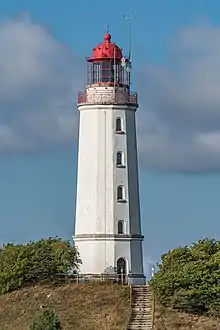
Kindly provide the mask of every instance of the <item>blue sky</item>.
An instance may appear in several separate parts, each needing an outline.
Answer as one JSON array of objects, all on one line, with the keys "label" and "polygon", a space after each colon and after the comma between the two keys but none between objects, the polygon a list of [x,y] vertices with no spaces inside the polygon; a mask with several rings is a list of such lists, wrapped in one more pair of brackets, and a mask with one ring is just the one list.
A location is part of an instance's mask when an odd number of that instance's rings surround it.
[{"label": "blue sky", "polygon": [[220,188],[220,99],[219,95],[220,81],[219,77],[220,34],[219,1],[194,0],[176,1],[122,1],[109,4],[100,0],[85,3],[66,0],[64,4],[55,0],[18,1],[6,0],[0,7],[1,16],[0,29],[0,71],[1,75],[0,94],[0,242],[22,242],[55,235],[70,239],[74,228],[75,191],[76,183],[77,131],[76,95],[78,90],[83,88],[86,74],[84,59],[102,39],[107,22],[114,40],[127,51],[128,40],[127,36],[128,26],[122,15],[136,13],[133,25],[133,61],[134,73],[133,86],[140,94],[140,107],[137,114],[140,163],[140,177],[142,212],[142,225],[145,238],[144,249],[146,266],[159,260],[161,254],[179,245],[189,244],[202,237],[214,237],[220,240],[220,208],[219,204]]}]

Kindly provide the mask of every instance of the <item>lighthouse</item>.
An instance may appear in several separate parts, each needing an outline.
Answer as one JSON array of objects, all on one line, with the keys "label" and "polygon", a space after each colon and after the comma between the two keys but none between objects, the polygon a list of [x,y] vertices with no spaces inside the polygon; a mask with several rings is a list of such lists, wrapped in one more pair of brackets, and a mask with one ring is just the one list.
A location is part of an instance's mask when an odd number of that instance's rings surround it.
[{"label": "lighthouse", "polygon": [[144,284],[146,280],[143,268],[143,256],[142,247],[143,237],[141,230],[138,171],[135,113],[138,107],[138,95],[131,90],[131,59],[123,57],[121,48],[111,41],[111,36],[108,32],[104,37],[104,41],[93,49],[92,56],[86,59],[87,65],[87,83],[84,91],[78,93],[78,109],[80,113],[78,151],[78,163],[75,232],[74,241],[82,260],[81,270],[82,274],[98,275],[106,273],[118,275],[123,274],[125,280],[132,284]]}]

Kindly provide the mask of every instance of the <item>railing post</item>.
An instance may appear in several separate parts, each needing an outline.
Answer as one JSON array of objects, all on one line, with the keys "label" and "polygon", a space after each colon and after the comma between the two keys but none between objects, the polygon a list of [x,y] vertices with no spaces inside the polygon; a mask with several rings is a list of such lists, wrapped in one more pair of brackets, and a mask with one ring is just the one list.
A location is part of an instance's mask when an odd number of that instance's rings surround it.
[{"label": "railing post", "polygon": [[123,269],[121,269],[121,284],[123,284]]}]

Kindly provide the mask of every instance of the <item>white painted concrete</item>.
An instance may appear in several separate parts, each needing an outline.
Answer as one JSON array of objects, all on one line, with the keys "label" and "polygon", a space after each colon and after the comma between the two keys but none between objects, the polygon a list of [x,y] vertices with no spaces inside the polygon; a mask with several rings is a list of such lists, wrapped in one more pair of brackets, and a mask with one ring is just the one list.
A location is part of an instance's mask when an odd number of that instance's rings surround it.
[{"label": "white painted concrete", "polygon": [[[118,104],[111,104],[115,92],[113,87],[107,87],[103,92],[103,87],[87,87],[87,103],[78,105],[80,115],[77,190],[75,231],[74,241],[79,250],[80,256],[83,262],[81,269],[81,273],[91,273],[96,274],[103,273],[110,269],[117,271],[117,259],[122,258],[126,259],[127,269],[127,274],[131,274],[131,281],[142,284],[146,281],[143,272],[142,239],[141,232],[138,175],[135,117],[136,105],[126,104],[128,99],[128,91],[124,88],[116,92],[123,94],[118,97]],[[125,200],[117,202],[117,185],[123,185],[125,193]],[[124,167],[116,167],[116,160],[117,150],[123,152],[124,162]],[[122,120],[123,132],[120,134],[116,133],[116,120],[119,116]],[[124,220],[124,234],[118,234],[118,220]],[[109,96],[104,98],[104,92]]]}]

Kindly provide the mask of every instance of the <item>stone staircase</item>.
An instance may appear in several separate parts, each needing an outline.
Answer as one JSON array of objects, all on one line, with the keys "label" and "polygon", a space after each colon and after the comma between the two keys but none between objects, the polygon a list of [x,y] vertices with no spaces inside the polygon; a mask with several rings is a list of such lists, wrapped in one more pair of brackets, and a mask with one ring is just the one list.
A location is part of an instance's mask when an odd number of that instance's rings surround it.
[{"label": "stone staircase", "polygon": [[153,328],[153,314],[152,301],[152,297],[149,286],[147,285],[134,285],[136,286],[132,286],[132,310],[130,322],[128,327],[127,330],[152,330]]}]

